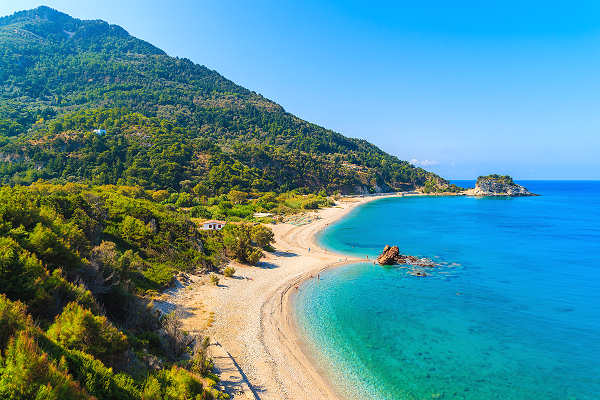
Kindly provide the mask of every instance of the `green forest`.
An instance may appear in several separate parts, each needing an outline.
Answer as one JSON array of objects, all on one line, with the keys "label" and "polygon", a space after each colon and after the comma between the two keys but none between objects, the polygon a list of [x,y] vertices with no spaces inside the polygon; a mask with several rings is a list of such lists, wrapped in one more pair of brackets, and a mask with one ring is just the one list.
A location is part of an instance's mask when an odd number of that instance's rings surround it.
[{"label": "green forest", "polygon": [[84,181],[96,184],[114,184],[139,185],[147,189],[167,189],[179,191],[198,186],[207,194],[221,194],[233,189],[283,192],[296,189],[312,192],[320,191],[349,193],[416,189],[431,181],[438,191],[447,189],[448,181],[388,154],[364,140],[352,139],[295,117],[277,104],[224,78],[216,72],[185,59],[171,57],[148,43],[133,37],[120,27],[101,21],[82,21],[45,7],[0,18],[0,179],[7,184],[28,184],[40,178],[59,182]]}]

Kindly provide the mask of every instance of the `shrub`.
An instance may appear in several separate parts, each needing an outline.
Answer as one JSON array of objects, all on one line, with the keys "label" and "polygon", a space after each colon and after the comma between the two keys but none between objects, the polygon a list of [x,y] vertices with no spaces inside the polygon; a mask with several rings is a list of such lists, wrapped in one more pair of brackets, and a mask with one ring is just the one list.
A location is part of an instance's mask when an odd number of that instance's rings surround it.
[{"label": "shrub", "polygon": [[253,244],[268,246],[274,237],[272,231],[268,228],[261,225],[253,226],[249,224],[244,224],[238,225],[228,224],[222,231],[223,243],[225,247],[225,251],[227,255],[236,259],[241,262],[255,265],[263,255],[262,251],[258,248],[254,247]]},{"label": "shrub", "polygon": [[167,199],[169,195],[168,191],[166,190],[159,190],[152,192],[151,196],[153,200],[157,202],[161,202]]},{"label": "shrub", "polygon": [[245,192],[240,191],[236,190],[231,190],[228,194],[227,196],[230,201],[234,204],[242,204],[246,201],[248,194]]},{"label": "shrub", "polygon": [[255,249],[251,251],[247,257],[247,260],[250,265],[256,265],[264,255],[262,251],[259,249]]},{"label": "shrub", "polygon": [[99,399],[134,400],[140,397],[139,390],[135,385],[131,377],[124,374],[115,374],[112,369],[107,367],[99,360],[86,353],[76,350],[67,350],[55,345],[52,356],[58,359],[64,357],[73,378],[77,380],[88,393]]},{"label": "shrub", "polygon": [[230,277],[234,276],[234,275],[236,271],[234,267],[230,266],[229,266],[224,269],[223,274],[226,277]]},{"label": "shrub", "polygon": [[198,400],[211,399],[229,399],[228,395],[213,389],[206,391],[203,387],[202,382],[193,374],[186,370],[175,366],[168,370],[162,370],[147,379],[144,388],[142,398],[144,400],[183,400],[194,399]]},{"label": "shrub", "polygon": [[27,247],[37,255],[45,264],[51,270],[63,266],[74,267],[78,265],[77,257],[73,253],[52,229],[38,223],[29,235]]},{"label": "shrub", "polygon": [[194,206],[190,211],[190,213],[191,217],[196,218],[201,218],[208,219],[212,217],[212,215],[210,211],[204,206]]},{"label": "shrub", "polygon": [[92,312],[76,303],[69,303],[48,330],[47,335],[52,340],[68,349],[73,349],[83,351],[92,355],[104,361],[110,360],[121,354],[128,348],[128,344],[126,336],[116,328],[104,316],[95,316]]},{"label": "shrub", "polygon": [[182,324],[181,320],[182,316],[180,311],[174,311],[162,316],[161,322],[163,329],[166,334],[169,355],[173,357],[178,357],[185,353],[188,348],[188,345],[192,342],[193,338],[182,329]]},{"label": "shrub", "polygon": [[162,400],[163,396],[162,395],[163,390],[161,384],[157,378],[153,376],[149,376],[147,379],[143,389],[142,398],[144,400]]},{"label": "shrub", "polygon": [[183,192],[178,194],[179,195],[176,201],[175,200],[175,205],[178,207],[191,207],[195,205],[194,200],[191,194]]},{"label": "shrub", "polygon": [[14,239],[6,237],[0,237],[0,291],[4,293],[11,299],[19,299],[25,301],[33,299],[39,290],[36,284],[37,280],[47,274],[37,257],[23,249]]},{"label": "shrub", "polygon": [[151,234],[151,229],[142,221],[134,217],[127,215],[123,220],[120,226],[120,232],[122,237],[129,243],[133,245],[140,244],[144,244]]},{"label": "shrub", "polygon": [[143,289],[153,289],[157,290],[165,288],[169,286],[173,282],[174,276],[174,269],[168,265],[164,264],[151,264],[141,273],[146,280],[136,281],[137,286]]},{"label": "shrub", "polygon": [[210,281],[213,285],[218,286],[220,280],[218,276],[216,274],[212,273],[210,275]]},{"label": "shrub", "polygon": [[269,247],[273,241],[274,243],[274,234],[272,230],[266,226],[258,224],[252,227],[251,232],[251,236],[252,240],[258,247],[263,248]]},{"label": "shrub", "polygon": [[246,225],[236,225],[228,224],[222,231],[223,243],[228,256],[232,257],[241,262],[245,262],[247,261],[246,257],[248,249],[251,248],[251,241],[249,233],[249,230]]},{"label": "shrub", "polygon": [[308,199],[304,201],[303,200],[301,207],[304,209],[310,209],[310,210],[314,209],[318,209],[321,203],[320,202],[318,199]]},{"label": "shrub", "polygon": [[8,300],[4,294],[0,294],[0,349],[4,349],[7,344],[9,339],[19,331],[32,329],[34,325],[31,317],[26,312],[26,308],[24,304],[20,302],[15,302]]},{"label": "shrub", "polygon": [[213,364],[208,355],[208,349],[210,342],[208,337],[203,338],[198,337],[195,344],[192,357],[189,363],[189,369],[193,372],[198,374],[202,376],[206,376],[213,368]]},{"label": "shrub", "polygon": [[0,376],[0,398],[7,399],[36,399],[59,400],[92,399],[89,395],[75,382],[67,372],[66,363],[64,357],[58,364],[48,358],[47,354],[42,351],[31,336],[24,332],[19,332],[16,337],[10,340],[5,351],[5,356]]}]

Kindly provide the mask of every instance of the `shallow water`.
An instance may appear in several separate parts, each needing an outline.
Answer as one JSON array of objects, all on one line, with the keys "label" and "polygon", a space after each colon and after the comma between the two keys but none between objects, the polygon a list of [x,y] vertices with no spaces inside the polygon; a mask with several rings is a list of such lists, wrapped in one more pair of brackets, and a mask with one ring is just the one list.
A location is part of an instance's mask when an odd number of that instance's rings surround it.
[{"label": "shallow water", "polygon": [[320,281],[309,281],[301,287],[295,304],[298,323],[317,359],[337,388],[351,398],[404,399],[600,399],[600,182],[539,182],[521,182],[542,197],[504,199],[452,197],[416,197],[384,199],[366,204],[324,232],[319,239],[323,246],[349,254],[373,257],[387,244],[398,244],[402,253],[429,257],[446,264],[426,278],[409,276],[404,269],[363,263],[332,270],[322,275]]}]

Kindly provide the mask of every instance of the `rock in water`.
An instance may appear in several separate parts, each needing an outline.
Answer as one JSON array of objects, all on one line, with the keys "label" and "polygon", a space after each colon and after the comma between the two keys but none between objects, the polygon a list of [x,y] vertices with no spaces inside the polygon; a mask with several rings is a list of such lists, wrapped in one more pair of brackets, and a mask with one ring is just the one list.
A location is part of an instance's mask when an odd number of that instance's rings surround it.
[{"label": "rock in water", "polygon": [[386,245],[383,250],[382,254],[377,257],[377,263],[381,265],[393,265],[398,263],[397,259],[399,255],[399,250],[398,246],[392,246]]},{"label": "rock in water", "polygon": [[381,265],[390,265],[403,264],[424,267],[434,267],[438,265],[432,260],[427,258],[422,258],[409,255],[400,254],[398,246],[392,246],[386,245],[383,250],[382,254],[378,256],[376,261]]},{"label": "rock in water", "polygon": [[467,190],[465,194],[477,196],[536,196],[536,194],[530,192],[524,187],[515,183],[511,177],[506,175],[504,176],[494,174],[492,175],[478,177],[475,188]]}]

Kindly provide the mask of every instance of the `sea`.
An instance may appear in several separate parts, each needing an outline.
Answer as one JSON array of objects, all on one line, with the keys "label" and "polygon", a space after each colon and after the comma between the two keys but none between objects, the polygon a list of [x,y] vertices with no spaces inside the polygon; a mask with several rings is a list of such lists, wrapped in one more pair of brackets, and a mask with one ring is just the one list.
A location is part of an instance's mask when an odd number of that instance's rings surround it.
[{"label": "sea", "polygon": [[[323,231],[318,238],[321,246],[332,251],[374,259],[387,244],[399,246],[401,253],[429,258],[439,264],[425,277],[411,276],[406,267],[377,265],[367,262],[336,268],[321,274],[320,280],[309,280],[302,285],[294,302],[296,322],[311,356],[338,392],[347,399],[409,399],[600,400],[600,181],[520,181],[522,185],[541,196],[516,198],[428,197],[383,198],[356,208],[345,218]],[[473,187],[475,182],[459,181],[460,186]]]}]

